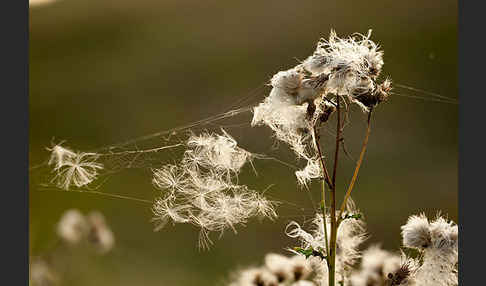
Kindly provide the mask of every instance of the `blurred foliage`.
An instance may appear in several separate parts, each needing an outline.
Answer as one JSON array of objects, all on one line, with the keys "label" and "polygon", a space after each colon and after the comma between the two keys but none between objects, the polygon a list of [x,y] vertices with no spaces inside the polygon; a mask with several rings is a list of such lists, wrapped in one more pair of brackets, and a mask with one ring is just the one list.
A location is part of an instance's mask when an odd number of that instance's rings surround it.
[{"label": "blurred foliage", "polygon": [[[226,110],[256,87],[262,86],[277,71],[291,67],[312,53],[319,37],[327,37],[333,27],[340,36],[373,29],[373,37],[385,51],[384,75],[390,75],[394,82],[457,98],[457,5],[456,1],[222,1],[128,1],[62,0],[30,10],[30,164],[34,165],[46,159],[51,141],[67,140],[66,145],[79,150],[88,150],[192,122]],[[273,198],[291,202],[282,204],[279,209],[281,216],[276,222],[251,222],[236,235],[228,233],[207,252],[197,251],[197,230],[187,225],[169,226],[156,234],[152,230],[150,205],[74,192],[40,191],[35,172],[30,173],[30,251],[33,256],[46,252],[55,240],[55,224],[65,209],[99,210],[104,213],[116,236],[116,248],[103,258],[81,251],[68,251],[58,258],[63,267],[63,285],[213,285],[221,281],[235,268],[261,262],[266,252],[285,252],[284,248],[294,245],[282,232],[289,220],[303,221],[311,218],[313,205],[307,192],[297,187],[292,170],[271,161],[257,161],[255,165],[259,174],[256,178],[249,170],[240,177],[258,190],[274,184],[267,193]],[[457,105],[427,101],[393,95],[391,99],[376,110],[368,151],[355,188],[354,199],[364,215],[371,236],[369,243],[381,242],[385,248],[397,250],[400,245],[400,227],[410,214],[422,212],[432,215],[439,209],[457,222]],[[152,200],[157,195],[150,183],[149,170],[136,169],[113,175],[99,190]],[[293,164],[294,157],[283,143],[278,150],[271,150],[274,143],[268,128],[228,128],[244,148],[256,153],[268,153]],[[353,123],[347,129],[346,144],[353,158],[357,157],[364,132],[364,115],[353,111],[351,118]],[[351,178],[354,159],[343,157],[338,181],[342,187]],[[313,183],[310,192],[316,202],[319,196],[318,184]],[[269,88],[263,88],[253,102],[262,99]],[[249,122],[249,115],[236,118],[235,123]],[[403,89],[395,89],[400,94],[419,95]]]}]

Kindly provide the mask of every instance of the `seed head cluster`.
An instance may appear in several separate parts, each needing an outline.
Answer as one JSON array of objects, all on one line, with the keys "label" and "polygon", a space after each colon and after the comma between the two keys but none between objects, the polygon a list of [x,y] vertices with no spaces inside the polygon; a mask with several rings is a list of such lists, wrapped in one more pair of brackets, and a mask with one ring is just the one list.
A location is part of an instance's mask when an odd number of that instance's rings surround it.
[{"label": "seed head cluster", "polygon": [[[359,246],[365,240],[364,229],[364,223],[353,218],[344,219],[338,230],[336,257],[336,278],[335,285],[352,286],[449,286],[458,285],[457,270],[457,225],[438,215],[434,221],[429,224],[427,218],[423,215],[411,216],[406,225],[402,226],[402,234],[404,241],[404,246],[417,249],[420,253],[419,257],[413,258],[401,251],[397,253],[384,250],[378,245],[372,245],[363,251],[359,251]],[[286,230],[288,236],[299,239],[301,249],[312,249],[322,253],[325,258],[314,255],[308,255],[292,250],[295,256],[289,257],[272,253],[265,255],[265,264],[260,267],[251,267],[237,272],[233,276],[230,286],[246,286],[273,285],[277,286],[292,285],[315,285],[324,286],[329,285],[326,258],[326,251],[324,243],[323,220],[321,215],[317,215],[312,224],[312,230],[308,232],[304,230],[295,222],[291,222]],[[423,220],[427,220],[429,231],[429,244],[426,248],[421,244],[408,244],[408,235],[418,235],[423,233]],[[355,205],[351,202],[348,206],[348,211],[356,212]],[[360,259],[360,265],[356,265]]]},{"label": "seed head cluster", "polygon": [[112,249],[114,245],[114,237],[113,233],[106,223],[104,217],[100,212],[94,211],[85,216],[78,209],[70,209],[65,212],[61,218],[57,226],[57,234],[62,240],[72,246],[85,242],[94,247],[98,252],[103,254],[106,253]]},{"label": "seed head cluster", "polygon": [[66,248],[61,246],[74,247],[84,245],[94,249],[98,255],[103,255],[110,251],[114,245],[114,237],[113,233],[106,223],[103,215],[97,211],[92,211],[87,215],[83,215],[78,209],[69,209],[63,213],[57,225],[57,235],[63,243],[57,245],[46,254],[32,258],[30,263],[29,280],[29,285],[40,286],[45,286],[64,285],[62,277],[63,276],[60,270],[64,268],[57,265],[58,257]]},{"label": "seed head cluster", "polygon": [[60,279],[59,274],[55,271],[54,271],[52,266],[45,260],[40,258],[33,258],[30,264],[29,271],[29,285],[38,286],[50,286],[59,285]]},{"label": "seed head cluster", "polygon": [[190,136],[186,143],[187,149],[178,165],[167,165],[153,171],[153,185],[161,191],[161,195],[154,204],[153,209],[156,230],[163,228],[168,222],[177,223],[190,223],[200,228],[199,246],[206,249],[212,242],[208,235],[209,232],[219,232],[223,234],[225,230],[230,229],[236,233],[236,224],[244,224],[252,217],[273,219],[277,216],[272,202],[268,200],[259,193],[250,189],[244,185],[238,184],[238,175],[244,165],[251,162],[253,154],[237,146],[237,142],[227,133],[223,130],[221,135],[217,134],[204,133]]},{"label": "seed head cluster", "polygon": [[414,259],[408,258],[402,253],[401,255],[383,249],[378,245],[373,245],[363,251],[362,256],[361,264],[360,268],[352,273],[349,278],[349,286],[356,286],[381,285],[411,285],[407,284],[416,270],[418,262]]},{"label": "seed head cluster", "polygon": [[[367,238],[365,231],[365,225],[363,220],[350,218],[343,220],[338,229],[336,245],[336,276],[337,282],[342,277],[348,277],[350,273],[351,268],[360,256],[358,248]],[[301,248],[306,249],[311,248],[320,252],[327,256],[326,250],[324,225],[327,229],[327,233],[330,233],[331,226],[330,215],[326,215],[326,222],[325,224],[322,214],[318,213],[312,222],[312,226],[310,232],[303,229],[297,222],[293,221],[288,224],[286,229],[286,233],[289,237],[296,238],[300,243]],[[317,273],[317,280],[326,280],[327,266],[321,263],[321,268]],[[360,212],[355,207],[353,201],[349,200],[346,214],[355,214]]]},{"label": "seed head cluster", "polygon": [[287,143],[299,158],[307,159],[307,166],[302,170],[295,172],[299,183],[304,186],[312,179],[322,177],[322,173],[318,167],[318,157],[314,149],[308,142],[314,127],[327,122],[336,109],[336,97],[346,99],[351,103],[357,104],[365,112],[369,112],[378,104],[386,100],[391,89],[391,82],[387,79],[379,85],[376,81],[383,67],[383,53],[374,42],[370,40],[371,30],[366,36],[358,34],[347,38],[340,38],[332,30],[329,39],[319,41],[316,49],[313,54],[296,66],[286,71],[281,71],[274,75],[270,82],[272,89],[268,97],[254,109],[252,125],[266,125],[272,129],[277,139]]},{"label": "seed head cluster", "polygon": [[257,267],[250,267],[239,271],[233,274],[232,280],[229,284],[229,286],[277,286],[281,285],[302,286],[312,286],[316,285],[310,280],[313,272],[313,267],[312,262],[299,255],[295,255],[290,257],[273,253],[269,253],[265,257],[263,266]]},{"label": "seed head cluster", "polygon": [[423,213],[419,215],[410,217],[407,222],[402,228],[403,246],[419,250],[423,256],[423,263],[417,271],[415,278],[417,285],[443,286],[458,285],[457,269],[458,255],[458,226],[454,223],[439,215],[431,223]]}]

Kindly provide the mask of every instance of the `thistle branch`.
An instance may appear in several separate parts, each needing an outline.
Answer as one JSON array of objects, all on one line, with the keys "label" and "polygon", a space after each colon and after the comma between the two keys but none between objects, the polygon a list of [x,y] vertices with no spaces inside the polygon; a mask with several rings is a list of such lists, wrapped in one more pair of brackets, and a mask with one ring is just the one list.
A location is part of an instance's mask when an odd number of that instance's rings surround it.
[{"label": "thistle branch", "polygon": [[325,176],[324,180],[321,181],[322,186],[321,201],[321,209],[323,217],[324,236],[325,240],[326,255],[329,255],[329,248],[327,228],[326,213],[326,205],[325,188],[326,182],[332,190],[332,187],[330,179],[326,166],[322,153],[319,140],[319,136],[317,132],[317,128],[314,124],[313,133],[314,142],[316,149],[319,156],[321,168]]},{"label": "thistle branch", "polygon": [[323,157],[319,141],[319,136],[318,132],[317,127],[318,126],[314,125],[313,130],[314,143],[316,148],[317,153],[318,153],[321,165],[321,168],[324,174],[324,179],[325,181],[328,185],[331,190],[333,188],[333,184],[329,175],[329,173],[327,169],[326,164]]},{"label": "thistle branch", "polygon": [[347,201],[348,200],[350,196],[357,178],[358,173],[360,169],[360,167],[364,158],[364,155],[367,148],[367,145],[371,128],[371,120],[372,110],[370,110],[368,114],[367,125],[366,134],[363,143],[359,159],[357,161],[353,176],[350,183],[348,188],[341,206],[338,221],[339,224],[342,220],[342,215],[345,209]]},{"label": "thistle branch", "polygon": [[340,97],[337,95],[336,111],[337,109],[337,125],[336,144],[334,160],[334,164],[332,182],[332,189],[330,190],[331,204],[331,231],[330,246],[330,250],[328,254],[328,259],[329,277],[329,286],[335,286],[335,264],[336,252],[337,230],[338,225],[336,219],[336,193],[335,195],[336,187],[336,176],[338,164],[339,146],[340,146],[342,126],[341,125]]}]

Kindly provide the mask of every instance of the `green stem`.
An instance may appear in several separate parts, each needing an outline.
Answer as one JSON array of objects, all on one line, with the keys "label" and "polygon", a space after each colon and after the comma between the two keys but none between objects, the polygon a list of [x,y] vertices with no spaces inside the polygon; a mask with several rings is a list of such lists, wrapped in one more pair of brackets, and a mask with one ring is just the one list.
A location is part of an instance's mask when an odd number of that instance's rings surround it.
[{"label": "green stem", "polygon": [[321,207],[323,218],[323,224],[325,237],[325,241],[326,255],[330,254],[329,253],[329,246],[327,228],[326,209],[325,190],[325,183],[326,182],[322,181],[322,195],[321,193],[322,201],[322,209]]}]

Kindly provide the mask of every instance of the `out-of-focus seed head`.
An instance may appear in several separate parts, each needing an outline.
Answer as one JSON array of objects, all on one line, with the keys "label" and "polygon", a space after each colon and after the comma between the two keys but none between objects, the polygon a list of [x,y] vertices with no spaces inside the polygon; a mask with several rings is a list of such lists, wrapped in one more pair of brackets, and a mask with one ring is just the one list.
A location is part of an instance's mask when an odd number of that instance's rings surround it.
[{"label": "out-of-focus seed head", "polygon": [[291,272],[292,272],[294,281],[306,280],[311,273],[312,269],[309,263],[304,256],[297,255],[290,258]]},{"label": "out-of-focus seed head", "polygon": [[36,286],[51,286],[58,285],[60,279],[58,275],[52,268],[44,259],[36,258],[31,261],[30,267],[30,272],[29,270],[30,277],[30,281],[31,285]]},{"label": "out-of-focus seed head", "polygon": [[236,280],[229,285],[233,286],[279,286],[278,282],[277,277],[265,268],[261,267],[259,268],[251,268],[241,271],[238,275]]},{"label": "out-of-focus seed head", "polygon": [[386,286],[410,285],[413,285],[414,280],[414,276],[419,267],[419,263],[417,260],[407,257],[402,252],[401,262],[400,266],[394,271],[387,274],[387,279],[385,283]]},{"label": "out-of-focus seed head", "polygon": [[83,214],[79,211],[75,209],[70,209],[65,212],[62,216],[57,226],[57,233],[62,240],[70,244],[76,244],[80,242],[86,235],[89,229],[89,225],[86,219]]},{"label": "out-of-focus seed head", "polygon": [[113,248],[115,240],[113,233],[106,223],[103,215],[100,212],[94,211],[87,215],[90,228],[88,236],[88,241],[93,244],[100,253],[105,253],[109,251]]},{"label": "out-of-focus seed head", "polygon": [[292,278],[290,266],[290,259],[287,257],[279,254],[271,253],[270,253],[265,256],[264,262],[265,260],[265,266],[276,276],[279,283],[290,281]]}]

